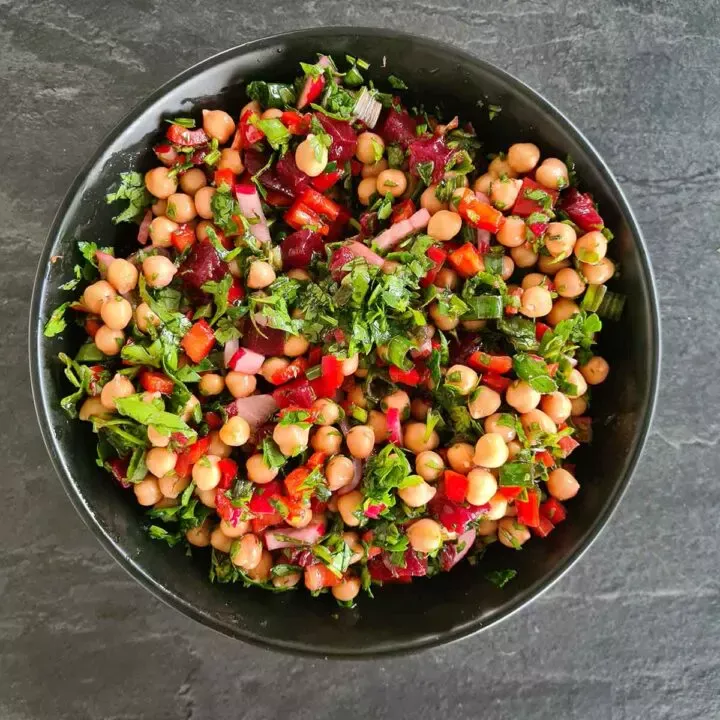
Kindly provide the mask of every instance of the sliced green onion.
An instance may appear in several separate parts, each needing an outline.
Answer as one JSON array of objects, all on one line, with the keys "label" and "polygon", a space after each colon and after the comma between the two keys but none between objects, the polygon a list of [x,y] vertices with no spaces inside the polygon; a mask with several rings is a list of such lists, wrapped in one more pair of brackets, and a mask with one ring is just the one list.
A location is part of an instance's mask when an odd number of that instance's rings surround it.
[{"label": "sliced green onion", "polygon": [[605,285],[591,285],[588,286],[581,303],[581,309],[590,312],[597,312],[607,292],[607,289]]},{"label": "sliced green onion", "polygon": [[352,407],[351,417],[361,423],[366,423],[368,416],[368,414],[366,410],[356,405]]},{"label": "sliced green onion", "polygon": [[602,318],[613,320],[619,320],[622,314],[626,300],[626,296],[622,294],[607,291],[596,313]]},{"label": "sliced green onion", "polygon": [[501,297],[496,295],[482,295],[466,299],[465,302],[469,307],[469,311],[464,317],[464,319],[498,319],[502,317],[503,313],[503,305]]},{"label": "sliced green onion", "polygon": [[305,373],[307,379],[310,380],[315,379],[321,376],[321,365],[317,365],[307,369]]}]

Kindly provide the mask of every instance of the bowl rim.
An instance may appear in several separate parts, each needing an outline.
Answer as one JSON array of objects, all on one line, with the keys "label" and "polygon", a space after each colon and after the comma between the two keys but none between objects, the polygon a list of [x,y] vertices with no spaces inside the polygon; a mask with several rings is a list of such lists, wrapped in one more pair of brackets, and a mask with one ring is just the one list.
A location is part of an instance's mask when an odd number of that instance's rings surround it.
[{"label": "bowl rim", "polygon": [[[547,591],[579,561],[608,523],[627,489],[646,443],[656,407],[660,374],[661,343],[660,310],[649,254],[640,227],[617,180],[596,149],[575,124],[541,94],[503,69],[469,52],[435,39],[408,32],[367,26],[326,26],[322,28],[307,28],[270,35],[230,47],[196,63],[172,77],[134,106],[104,137],[91,157],[81,168],[66,192],[55,214],[44,242],[33,284],[29,326],[29,359],[32,396],[44,444],[54,468],[72,505],[99,542],[118,564],[142,586],[167,605],[207,627],[228,636],[262,648],[302,656],[365,659],[403,655],[456,642],[485,630],[509,618]],[[476,618],[442,635],[427,635],[381,648],[352,652],[340,651],[330,646],[320,647],[297,641],[268,639],[259,634],[222,622],[177,595],[154,578],[121,547],[100,524],[91,508],[83,499],[63,459],[64,453],[51,429],[47,390],[42,378],[40,347],[44,339],[40,314],[44,276],[58,232],[69,207],[90,171],[138,115],[163,98],[169,91],[197,74],[233,57],[255,51],[285,40],[315,35],[320,30],[327,33],[371,38],[376,41],[404,39],[449,55],[498,77],[515,93],[523,95],[542,108],[583,148],[592,163],[607,183],[612,197],[629,228],[638,251],[641,275],[646,285],[651,313],[649,321],[651,378],[642,418],[624,475],[572,553],[546,576],[527,588],[505,608],[488,622]]]}]

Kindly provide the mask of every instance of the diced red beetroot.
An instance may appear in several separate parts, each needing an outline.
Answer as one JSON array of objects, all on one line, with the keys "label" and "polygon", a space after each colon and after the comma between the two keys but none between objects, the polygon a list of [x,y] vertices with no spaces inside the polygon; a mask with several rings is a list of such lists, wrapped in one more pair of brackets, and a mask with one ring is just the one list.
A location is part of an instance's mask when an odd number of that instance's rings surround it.
[{"label": "diced red beetroot", "polygon": [[409,148],[409,168],[411,173],[418,176],[417,167],[418,163],[430,162],[434,163],[432,178],[433,183],[439,182],[442,178],[445,172],[445,166],[453,154],[453,150],[447,146],[442,136],[434,136],[426,138],[419,138],[410,143]]},{"label": "diced red beetroot", "polygon": [[476,531],[472,529],[460,535],[455,543],[445,543],[440,553],[440,566],[444,571],[448,571],[462,560],[470,550],[476,539]]},{"label": "diced red beetroot", "polygon": [[304,568],[316,562],[316,558],[311,549],[309,548],[301,548],[298,547],[294,548],[288,548],[284,551],[287,558],[288,564],[296,565]]},{"label": "diced red beetroot", "polygon": [[371,504],[364,512],[365,516],[372,519],[378,519],[382,513],[387,509],[386,505],[383,503],[379,503],[375,504]]},{"label": "diced red beetroot", "polygon": [[107,464],[113,477],[122,487],[126,489],[130,487],[130,484],[127,480],[127,473],[129,465],[130,456],[123,458],[114,458],[108,461]]},{"label": "diced red beetroot", "polygon": [[369,560],[367,566],[371,577],[375,582],[388,583],[408,583],[412,582],[412,578],[408,574],[400,577],[392,573],[387,567],[383,561],[382,556],[379,555]]},{"label": "diced red beetroot", "polygon": [[326,132],[332,137],[332,143],[328,152],[329,161],[335,161],[339,164],[343,163],[350,159],[354,156],[356,147],[357,135],[353,129],[349,122],[333,119],[322,113],[316,113],[315,116],[323,127]]},{"label": "diced red beetroot", "polygon": [[461,504],[453,502],[447,499],[442,491],[442,484],[437,494],[432,498],[428,504],[428,508],[431,515],[437,519],[448,531],[462,533],[467,529],[468,524],[490,509],[490,505],[477,506],[466,504]]},{"label": "diced red beetroot", "polygon": [[[274,168],[275,173],[280,183],[280,187],[274,188],[296,196],[309,186],[310,178],[297,167],[293,152],[288,152],[278,160]],[[260,180],[264,183],[264,173]]]},{"label": "diced red beetroot", "polygon": [[361,239],[373,237],[378,234],[380,229],[378,216],[376,212],[364,212],[359,216],[360,234]]},{"label": "diced red beetroot", "polygon": [[308,229],[303,229],[290,234],[282,241],[281,250],[284,270],[288,270],[294,268],[307,268],[315,254],[324,256],[324,243],[321,235]]},{"label": "diced red beetroot", "polygon": [[266,154],[253,148],[249,148],[244,151],[243,157],[246,171],[252,176],[258,173],[266,164],[269,158]]},{"label": "diced red beetroot", "polygon": [[171,167],[177,163],[180,159],[180,153],[169,144],[159,144],[154,147],[153,151],[160,162],[167,167]]},{"label": "diced red beetroot", "polygon": [[588,232],[595,230],[601,230],[604,226],[604,222],[597,210],[590,194],[579,192],[576,188],[572,187],[565,192],[561,194],[559,206],[568,216],[570,220],[580,227],[583,231]]},{"label": "diced red beetroot", "polygon": [[248,349],[267,357],[272,356],[283,355],[284,344],[285,340],[285,331],[275,329],[267,326],[259,329],[252,323],[246,323],[243,339],[243,345]]},{"label": "diced red beetroot", "polygon": [[279,408],[283,408],[293,406],[304,408],[310,408],[316,399],[316,395],[307,379],[303,378],[292,382],[287,383],[273,391],[272,396]]},{"label": "diced red beetroot", "polygon": [[390,108],[380,129],[379,133],[387,144],[397,143],[406,149],[408,145],[416,139],[416,121],[404,110],[398,113],[394,108]]},{"label": "diced red beetroot", "polygon": [[356,257],[350,248],[346,246],[340,246],[333,254],[330,260],[329,267],[332,276],[335,281],[339,282],[349,273],[342,269],[345,265]]},{"label": "diced red beetroot", "polygon": [[394,579],[399,579],[415,577],[421,577],[427,575],[427,558],[418,554],[415,550],[409,549],[404,552],[404,567],[400,567],[393,564],[391,560],[391,554],[385,550],[378,556],[384,565]]},{"label": "diced red beetroot", "polygon": [[[209,153],[209,146],[203,146],[195,150],[190,157],[190,162],[195,166],[201,165],[204,162],[205,158]],[[187,171],[183,171],[178,175],[182,175]]]},{"label": "diced red beetroot", "polygon": [[188,256],[180,267],[178,275],[188,291],[195,295],[204,294],[201,288],[203,284],[209,281],[220,281],[229,271],[228,265],[220,258],[210,240],[206,240],[194,244]]}]

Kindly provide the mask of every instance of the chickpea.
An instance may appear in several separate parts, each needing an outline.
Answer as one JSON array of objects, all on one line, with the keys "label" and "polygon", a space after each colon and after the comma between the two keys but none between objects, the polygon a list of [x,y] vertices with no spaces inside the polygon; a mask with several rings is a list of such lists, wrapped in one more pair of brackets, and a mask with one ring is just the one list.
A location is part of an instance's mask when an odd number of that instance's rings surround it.
[{"label": "chickpea", "polygon": [[567,258],[562,259],[540,254],[538,261],[538,269],[539,271],[548,275],[553,276],[558,272],[563,269],[571,267],[571,261]]},{"label": "chickpea", "polygon": [[273,432],[273,437],[283,455],[288,456],[295,456],[307,448],[309,439],[309,428],[303,428],[298,425],[293,424],[283,425],[277,424]]},{"label": "chickpea", "polygon": [[187,530],[185,535],[188,542],[192,545],[198,547],[206,547],[210,545],[210,522],[207,518],[201,525]]},{"label": "chickpea", "polygon": [[445,468],[442,457],[437,453],[428,450],[418,454],[415,459],[415,469],[417,474],[427,481],[434,481],[440,478]]},{"label": "chickpea", "polygon": [[354,384],[347,391],[346,398],[351,404],[364,409],[368,407],[368,401],[364,394],[362,387],[360,385]]},{"label": "chickpea", "polygon": [[239,520],[234,525],[226,520],[221,520],[219,527],[224,535],[230,538],[237,538],[242,536],[249,532],[251,525],[249,521]]},{"label": "chickpea", "polygon": [[361,587],[361,581],[356,577],[347,577],[343,582],[331,588],[331,593],[335,599],[341,602],[350,602],[359,594]]},{"label": "chickpea", "polygon": [[520,420],[523,428],[530,443],[533,444],[540,439],[542,435],[557,433],[557,426],[547,414],[538,409],[534,409],[520,415]]},{"label": "chickpea", "polygon": [[548,158],[536,169],[535,178],[538,183],[550,189],[556,189],[560,190],[566,188],[569,183],[569,176],[567,167],[563,161],[556,158]]},{"label": "chickpea", "polygon": [[161,247],[168,248],[172,246],[172,233],[176,231],[179,227],[178,223],[165,216],[160,216],[153,219],[149,227],[149,231],[152,247]]},{"label": "chickpea", "polygon": [[497,523],[495,520],[485,519],[485,515],[478,523],[476,529],[477,535],[480,537],[486,537],[495,536],[497,532]]},{"label": "chickpea", "polygon": [[122,330],[114,330],[103,324],[97,331],[93,339],[96,346],[101,352],[108,356],[113,356],[119,353],[125,341],[125,336]]},{"label": "chickpea", "polygon": [[570,499],[577,495],[580,485],[573,475],[566,470],[561,468],[557,468],[549,473],[547,484],[547,489],[550,495],[556,499],[561,501],[565,501]]},{"label": "chickpea", "polygon": [[199,189],[194,196],[195,207],[198,215],[207,220],[211,220],[213,217],[212,204],[212,199],[216,191],[214,187],[207,186]]},{"label": "chickpea", "polygon": [[501,423],[502,413],[495,413],[486,417],[484,424],[484,429],[486,433],[495,433],[501,435],[506,443],[508,443],[516,438],[517,434],[515,428]]},{"label": "chickpea", "polygon": [[579,416],[584,415],[588,408],[588,402],[586,397],[578,397],[570,399],[571,407],[571,416]]},{"label": "chickpea", "polygon": [[374,433],[374,441],[376,445],[386,442],[389,434],[388,431],[387,416],[382,412],[375,410],[371,410],[368,416],[367,423]]},{"label": "chickpea", "polygon": [[468,443],[460,442],[452,445],[447,451],[447,458],[451,468],[456,472],[467,475],[474,465],[474,455],[475,451],[473,446]]},{"label": "chickpea", "polygon": [[157,200],[151,207],[152,212],[155,217],[165,215],[167,206],[167,201],[163,199],[164,200]]},{"label": "chickpea", "polygon": [[110,410],[117,410],[116,401],[119,398],[124,398],[134,394],[135,390],[131,381],[127,377],[117,372],[112,379],[103,386],[100,396],[101,403],[106,408]]},{"label": "chickpea", "polygon": [[214,430],[209,433],[210,443],[208,450],[208,454],[217,456],[221,458],[225,458],[230,456],[232,452],[232,447],[223,442],[218,431]]},{"label": "chickpea", "polygon": [[458,274],[453,270],[449,268],[442,268],[437,274],[433,284],[438,287],[450,290],[454,290],[458,287],[459,281]]},{"label": "chickpea", "polygon": [[159,199],[165,199],[177,191],[177,181],[176,177],[170,174],[170,169],[162,166],[151,169],[145,175],[145,185],[150,194]]},{"label": "chickpea", "polygon": [[361,204],[367,206],[371,204],[372,198],[376,192],[377,183],[375,177],[369,177],[360,181],[357,188],[358,199]]},{"label": "chickpea", "polygon": [[[182,175],[179,180],[180,190],[193,198],[199,190],[207,185],[207,180],[204,172],[198,168],[191,168]],[[166,214],[164,211],[162,214]]]},{"label": "chickpea", "polygon": [[389,260],[385,260],[381,268],[382,272],[387,275],[393,274],[397,272],[397,269],[401,266],[397,262]]},{"label": "chickpea", "polygon": [[587,383],[582,373],[577,369],[573,368],[568,375],[567,379],[567,383],[575,388],[575,390],[566,390],[566,395],[572,399],[582,397],[587,391]]},{"label": "chickpea", "polygon": [[220,394],[224,390],[225,384],[224,378],[220,375],[213,373],[206,373],[201,378],[199,382],[198,387],[200,394],[204,396],[212,396]]},{"label": "chickpea", "polygon": [[556,274],[554,282],[557,293],[562,297],[574,298],[580,296],[585,290],[586,286],[582,278],[578,272],[571,268],[564,268]]},{"label": "chickpea", "polygon": [[607,241],[603,234],[599,231],[592,231],[580,237],[577,241],[574,248],[574,253],[580,262],[592,265],[596,265],[605,257],[607,250]]},{"label": "chickpea", "polygon": [[249,480],[254,483],[260,485],[267,484],[277,477],[279,469],[268,466],[265,462],[262,453],[257,453],[250,456],[246,462],[246,470]]},{"label": "chickpea", "polygon": [[363,179],[368,178],[375,178],[383,171],[389,168],[388,161],[384,158],[370,164],[362,165],[361,176]]},{"label": "chickpea", "polygon": [[166,448],[159,447],[150,449],[147,453],[145,462],[148,470],[151,474],[158,478],[162,477],[170,472],[174,469],[177,459],[177,454]]},{"label": "chickpea", "polygon": [[267,287],[273,283],[276,278],[276,274],[273,268],[268,262],[255,260],[251,264],[248,272],[247,283],[248,288],[255,289],[262,289]]},{"label": "chickpea", "polygon": [[441,313],[437,302],[432,302],[429,307],[429,313],[438,329],[442,331],[449,331],[455,328],[459,323],[459,318],[447,316]]},{"label": "chickpea", "polygon": [[229,371],[225,377],[225,385],[234,398],[242,398],[251,396],[255,391],[257,383],[255,376],[235,371]]},{"label": "chickpea", "polygon": [[308,340],[302,335],[289,335],[284,342],[283,354],[289,357],[298,357],[306,353],[310,345],[309,344]]},{"label": "chickpea", "polygon": [[289,278],[297,280],[301,282],[310,282],[311,278],[310,274],[305,270],[297,268],[293,268],[286,273]]},{"label": "chickpea", "polygon": [[506,515],[508,507],[508,502],[504,495],[498,492],[489,500],[490,508],[485,514],[484,517],[491,521],[499,520]]},{"label": "chickpea", "polygon": [[576,303],[569,299],[565,298],[558,298],[553,304],[551,311],[547,315],[546,321],[552,326],[555,326],[560,322],[569,318],[573,315],[578,313],[580,309]]},{"label": "chickpea", "polygon": [[350,549],[352,552],[350,564],[354,564],[360,561],[364,558],[365,552],[357,533],[354,532],[347,531],[343,533],[343,539],[345,543]]},{"label": "chickpea", "polygon": [[421,398],[414,398],[411,403],[411,414],[412,418],[418,421],[425,421],[429,412],[430,406],[427,401],[426,401]]},{"label": "chickpea", "polygon": [[235,416],[230,418],[219,430],[219,437],[225,444],[231,447],[239,447],[247,443],[250,435],[250,428],[248,422],[243,418],[239,416]]},{"label": "chickpea", "polygon": [[248,533],[234,543],[231,553],[231,560],[234,565],[246,571],[254,569],[260,562],[262,557],[263,547],[262,542],[258,536],[252,533]]},{"label": "chickpea", "polygon": [[579,371],[585,379],[588,385],[595,385],[600,384],[606,380],[609,372],[609,364],[605,359],[599,356],[593,356],[586,364],[579,367]]},{"label": "chickpea", "polygon": [[361,515],[361,508],[363,501],[363,496],[361,492],[354,490],[339,497],[337,501],[338,506],[338,510],[346,526],[351,527],[357,527],[360,523],[359,515]]},{"label": "chickpea", "polygon": [[566,258],[571,254],[577,241],[577,236],[575,231],[570,225],[560,222],[553,222],[548,225],[544,238],[544,244],[547,249],[554,258]]},{"label": "chickpea", "polygon": [[178,223],[185,223],[189,222],[195,218],[197,213],[193,199],[191,196],[184,193],[176,193],[167,198],[167,217]]},{"label": "chickpea", "polygon": [[329,489],[333,492],[349,484],[354,478],[355,470],[355,466],[352,460],[343,455],[336,455],[328,461],[325,469],[325,473]]},{"label": "chickpea", "polygon": [[115,298],[116,294],[115,290],[111,284],[103,279],[88,286],[83,293],[83,304],[94,314],[99,314],[104,303]]},{"label": "chickpea", "polygon": [[536,166],[540,159],[540,150],[534,143],[517,143],[510,146],[507,155],[507,162],[518,174],[525,174],[531,172]]},{"label": "chickpea", "polygon": [[261,118],[264,119],[278,119],[282,117],[283,111],[279,109],[275,108],[269,108],[263,112],[262,111]]},{"label": "chickpea", "polygon": [[508,456],[509,460],[513,459],[520,453],[523,448],[519,442],[515,440],[512,440],[507,443],[508,447]]},{"label": "chickpea", "polygon": [[489,174],[495,179],[499,178],[504,175],[510,178],[516,178],[518,174],[510,165],[505,154],[499,154],[490,162],[488,170]]},{"label": "chickpea", "polygon": [[106,326],[113,330],[123,330],[129,323],[133,315],[132,307],[128,301],[122,297],[116,295],[116,297],[104,303],[101,308],[100,315]]},{"label": "chickpea", "polygon": [[207,507],[215,509],[216,505],[216,489],[202,490],[196,488],[195,493],[199,499],[202,504]]},{"label": "chickpea", "polygon": [[370,164],[379,160],[382,156],[384,152],[385,146],[384,140],[378,135],[372,132],[365,131],[358,135],[355,154],[358,160],[364,164]]},{"label": "chickpea", "polygon": [[209,137],[217,139],[220,145],[227,143],[235,131],[235,123],[233,119],[227,112],[220,110],[209,110],[205,109],[202,111],[203,119],[203,129]]},{"label": "chickpea", "polygon": [[512,208],[516,201],[523,181],[509,178],[504,178],[492,182],[490,193],[490,199],[493,205],[500,210],[508,210]]},{"label": "chickpea", "polygon": [[356,353],[352,356],[347,358],[341,362],[343,376],[348,377],[353,375],[357,372],[359,364],[359,355],[360,354]]},{"label": "chickpea", "polygon": [[372,452],[375,442],[375,437],[373,429],[366,425],[359,425],[350,429],[346,438],[347,447],[353,457],[364,459],[368,457]]},{"label": "chickpea", "polygon": [[434,184],[427,187],[420,196],[420,207],[427,209],[430,215],[434,215],[440,211],[448,209],[448,204],[439,200],[436,195],[437,185]]},{"label": "chickpea", "polygon": [[526,413],[536,408],[540,401],[541,396],[539,392],[532,388],[530,384],[523,380],[516,380],[507,388],[505,400],[508,404],[520,413]]},{"label": "chickpea", "polygon": [[487,470],[483,468],[475,468],[468,473],[468,488],[466,498],[468,503],[478,506],[485,505],[497,493],[498,489],[496,478]]},{"label": "chickpea", "polygon": [[501,278],[504,280],[508,280],[512,275],[514,271],[515,267],[514,261],[509,256],[502,256]]},{"label": "chickpea", "polygon": [[265,360],[261,368],[260,373],[267,382],[272,382],[272,377],[277,373],[287,368],[290,363],[286,358],[272,357]]},{"label": "chickpea", "polygon": [[442,543],[442,527],[435,521],[428,518],[423,518],[418,520],[408,527],[407,532],[408,541],[413,550],[417,552],[426,553],[433,552],[441,547]]},{"label": "chickpea", "polygon": [[597,264],[593,265],[585,263],[580,263],[580,271],[589,284],[598,285],[605,283],[613,277],[615,270],[615,265],[609,258],[605,257],[600,260]]},{"label": "chickpea", "polygon": [[554,423],[559,424],[565,421],[571,414],[572,407],[570,399],[560,391],[555,391],[542,397],[540,405],[541,410],[546,413]]},{"label": "chickpea", "polygon": [[153,288],[163,288],[170,284],[177,270],[174,264],[167,258],[160,255],[146,257],[143,262],[143,273],[149,286]]},{"label": "chickpea", "polygon": [[133,264],[124,259],[119,258],[112,261],[109,266],[107,272],[107,280],[119,294],[123,294],[131,292],[136,287],[138,280],[138,270]]},{"label": "chickpea", "polygon": [[316,430],[311,439],[311,445],[313,449],[318,452],[323,452],[329,455],[335,454],[339,451],[343,441],[343,435],[339,430],[331,426],[322,426]]},{"label": "chickpea", "polygon": [[524,219],[516,216],[509,216],[497,232],[496,236],[497,242],[506,247],[515,248],[522,246],[525,242],[526,236],[526,225]]},{"label": "chickpea", "polygon": [[218,169],[228,169],[235,175],[239,175],[243,173],[245,169],[239,151],[229,148],[221,150],[221,155],[217,165]]},{"label": "chickpea", "polygon": [[150,443],[155,447],[167,447],[170,442],[170,435],[165,435],[160,433],[154,426],[150,425],[147,429],[147,436]]},{"label": "chickpea", "polygon": [[233,543],[233,539],[225,535],[220,526],[218,526],[211,532],[210,539],[210,544],[212,547],[220,552],[229,553]]},{"label": "chickpea", "polygon": [[475,419],[480,419],[492,415],[496,413],[501,404],[502,400],[500,394],[488,387],[481,385],[473,394],[468,403],[468,409],[471,416]]},{"label": "chickpea", "polygon": [[517,549],[530,539],[530,531],[526,526],[519,523],[512,517],[506,517],[498,520],[498,541],[507,547]]},{"label": "chickpea", "polygon": [[529,243],[525,242],[523,244],[511,248],[510,254],[517,267],[524,268],[533,267],[538,260],[538,254],[534,251]]},{"label": "chickpea", "polygon": [[412,422],[405,424],[404,429],[403,442],[404,446],[416,454],[426,450],[433,450],[439,446],[439,437],[436,431],[433,430],[426,438],[427,431],[427,427],[425,423]]},{"label": "chickpea", "polygon": [[220,458],[214,455],[205,455],[198,460],[192,467],[192,478],[195,483],[197,488],[201,490],[211,490],[217,487],[221,479],[221,473],[218,465]]},{"label": "chickpea", "polygon": [[415,508],[420,507],[428,503],[434,497],[437,492],[435,488],[423,480],[417,484],[403,488],[398,490],[397,494],[408,507]]},{"label": "chickpea", "polygon": [[147,332],[149,325],[156,327],[161,324],[160,318],[150,308],[146,303],[140,303],[135,310],[135,321],[138,328],[141,332]]},{"label": "chickpea", "polygon": [[483,194],[489,196],[491,188],[492,183],[496,176],[490,173],[485,173],[477,178],[473,184],[473,189],[476,193],[478,192]]},{"label": "chickpea", "polygon": [[312,408],[316,411],[317,423],[324,426],[334,425],[340,419],[340,407],[333,401],[326,398],[320,398],[313,403]]},{"label": "chickpea", "polygon": [[405,420],[409,416],[410,408],[410,399],[408,393],[402,390],[396,390],[396,391],[384,397],[381,402],[381,406],[384,411],[386,411],[392,408],[396,409],[399,411],[401,419]]},{"label": "chickpea", "polygon": [[89,421],[93,417],[97,417],[107,419],[113,415],[112,411],[107,409],[102,403],[100,397],[87,397],[82,404],[79,411],[78,416],[81,421]]},{"label": "chickpea", "polygon": [[473,460],[476,465],[486,468],[497,468],[503,465],[507,461],[508,455],[508,449],[506,444],[501,435],[494,433],[487,433],[479,438],[475,446],[475,452]]},{"label": "chickpea", "polygon": [[553,305],[552,297],[550,293],[547,289],[540,286],[527,288],[522,294],[520,312],[527,317],[533,318],[542,317],[551,312]]},{"label": "chickpea", "polygon": [[376,187],[378,194],[384,197],[388,192],[394,197],[401,197],[407,188],[407,179],[405,175],[402,171],[394,169],[388,169],[381,172],[376,179]]},{"label": "chickpea", "polygon": [[263,549],[260,561],[256,567],[247,571],[247,575],[253,580],[257,582],[267,582],[270,578],[271,572],[273,565],[273,558],[272,553]]},{"label": "chickpea", "polygon": [[141,481],[133,485],[133,490],[139,504],[143,506],[151,506],[160,501],[163,496],[160,490],[157,479],[149,475]]},{"label": "chickpea", "polygon": [[443,242],[448,241],[455,237],[460,231],[462,227],[462,218],[458,213],[448,210],[438,210],[430,219],[427,228],[427,234],[439,241]]},{"label": "chickpea", "polygon": [[477,372],[471,368],[463,365],[454,365],[448,369],[445,379],[446,384],[454,388],[461,396],[469,395],[475,388],[479,380]]},{"label": "chickpea", "polygon": [[175,499],[190,485],[190,478],[186,477],[180,477],[173,473],[171,473],[158,479],[158,487],[165,498]]},{"label": "chickpea", "polygon": [[324,171],[328,163],[328,150],[325,146],[318,142],[314,142],[316,137],[312,134],[308,134],[307,138],[298,145],[295,151],[295,161],[299,170],[311,177],[316,177]]}]

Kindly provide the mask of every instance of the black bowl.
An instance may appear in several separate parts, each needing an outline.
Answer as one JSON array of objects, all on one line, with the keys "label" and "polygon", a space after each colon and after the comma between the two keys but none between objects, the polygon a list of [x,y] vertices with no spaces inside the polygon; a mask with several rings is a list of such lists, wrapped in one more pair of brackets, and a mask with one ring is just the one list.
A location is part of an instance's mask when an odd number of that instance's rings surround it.
[{"label": "black bowl", "polygon": [[[461,638],[506,618],[548,588],[579,558],[606,523],[623,494],[639,456],[650,425],[659,374],[659,315],[647,253],[634,216],[609,169],[581,133],[550,103],[508,74],[466,53],[434,41],[379,29],[325,28],[285,34],[235,47],[195,66],[164,85],[123,120],[81,172],[65,198],[52,225],[39,266],[32,303],[30,349],[33,390],[38,416],[48,450],[74,507],[112,556],[150,592],[185,614],[225,634],[266,647],[315,655],[375,656],[427,648]],[[207,580],[208,557],[201,551],[190,561],[180,550],[149,540],[142,527],[140,509],[95,463],[94,436],[85,424],[69,421],[59,408],[59,399],[69,390],[56,356],[61,349],[72,354],[81,339],[70,330],[51,341],[41,335],[44,321],[55,306],[69,298],[58,287],[72,276],[74,238],[123,244],[132,239],[132,230],[113,227],[103,197],[124,169],[148,169],[152,160],[149,148],[164,118],[213,106],[238,109],[245,101],[243,85],[254,78],[283,79],[296,76],[298,64],[319,50],[341,57],[346,53],[365,58],[372,64],[371,77],[383,83],[391,72],[402,78],[426,106],[441,105],[474,122],[489,151],[501,149],[523,138],[538,143],[545,154],[573,157],[585,186],[591,189],[615,238],[609,251],[623,269],[612,288],[630,297],[621,322],[606,324],[600,350],[613,367],[608,382],[596,392],[594,444],[577,452],[582,491],[570,504],[570,518],[544,541],[534,540],[518,552],[500,547],[491,549],[480,567],[465,564],[436,578],[377,590],[375,600],[363,597],[355,610],[337,609],[331,598],[315,599],[303,592],[276,595],[243,587],[211,585]],[[482,578],[488,569],[516,568],[518,577],[501,590]],[[486,104],[501,104],[502,114],[490,123]]]}]

